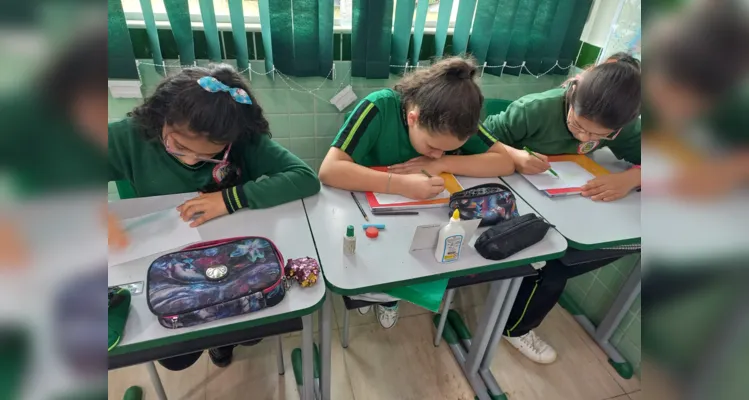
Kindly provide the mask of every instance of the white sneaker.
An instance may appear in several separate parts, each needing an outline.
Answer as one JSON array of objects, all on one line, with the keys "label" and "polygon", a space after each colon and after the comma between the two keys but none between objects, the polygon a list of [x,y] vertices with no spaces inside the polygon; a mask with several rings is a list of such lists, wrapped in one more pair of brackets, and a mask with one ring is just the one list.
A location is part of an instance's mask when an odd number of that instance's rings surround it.
[{"label": "white sneaker", "polygon": [[398,319],[398,305],[396,302],[396,305],[391,307],[386,307],[379,304],[375,306],[375,312],[378,320],[380,324],[383,328],[388,329],[394,326]]},{"label": "white sneaker", "polygon": [[368,313],[371,309],[371,306],[364,306],[366,307],[361,307],[356,310],[359,312],[359,314],[364,315]]},{"label": "white sneaker", "polygon": [[531,360],[540,364],[549,364],[556,360],[557,354],[555,350],[532,331],[529,331],[526,335],[515,337],[502,336],[524,355]]}]

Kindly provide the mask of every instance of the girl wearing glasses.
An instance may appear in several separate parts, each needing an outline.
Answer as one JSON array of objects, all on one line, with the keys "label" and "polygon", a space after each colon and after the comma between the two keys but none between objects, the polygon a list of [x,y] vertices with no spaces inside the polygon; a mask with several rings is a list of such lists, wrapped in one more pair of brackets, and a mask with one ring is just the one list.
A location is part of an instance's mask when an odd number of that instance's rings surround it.
[{"label": "girl wearing glasses", "polygon": [[292,153],[270,139],[269,125],[245,81],[230,65],[220,65],[209,68],[189,68],[161,82],[153,94],[131,112],[126,119],[109,125],[109,180],[128,180],[138,196],[150,196],[199,191],[201,195],[177,207],[185,221],[194,219],[190,226],[197,226],[214,218],[246,208],[258,209],[270,207],[312,195],[319,191],[319,182],[314,171]]},{"label": "girl wearing glasses", "polygon": [[[109,124],[108,143],[109,181],[128,180],[138,196],[150,196],[199,191],[199,195],[177,207],[183,219],[194,227],[212,219],[244,209],[266,208],[310,196],[318,192],[320,185],[315,172],[289,151],[270,139],[269,125],[247,84],[230,65],[219,65],[209,68],[189,68],[161,82],[153,94],[121,121]],[[158,361],[169,370],[182,370],[196,362],[202,351]],[[234,345],[209,349],[210,360],[218,367],[230,365]],[[110,237],[115,223],[110,218]]]},{"label": "girl wearing glasses", "polygon": [[[600,148],[609,147],[618,158],[639,166],[641,154],[640,98],[641,94],[639,61],[624,53],[617,53],[601,64],[591,68],[567,82],[561,87],[544,92],[525,96],[512,103],[505,112],[487,117],[484,124],[507,149],[515,164],[516,170],[525,174],[542,173],[550,168],[546,155],[585,154]],[[586,184],[582,195],[596,201],[611,201],[621,198],[640,185],[640,167],[625,172],[597,177]],[[534,151],[539,158],[533,157],[523,150],[524,145]]]}]

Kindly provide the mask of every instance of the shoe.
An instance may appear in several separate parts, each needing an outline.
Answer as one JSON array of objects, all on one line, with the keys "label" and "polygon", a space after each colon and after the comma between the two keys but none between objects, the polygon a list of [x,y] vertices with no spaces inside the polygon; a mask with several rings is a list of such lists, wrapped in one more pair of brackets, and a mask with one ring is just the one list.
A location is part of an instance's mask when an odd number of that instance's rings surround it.
[{"label": "shoe", "polygon": [[503,336],[506,340],[528,358],[533,361],[540,364],[549,364],[555,361],[557,354],[555,350],[532,331],[530,331],[526,334],[518,337],[511,337]]},{"label": "shoe", "polygon": [[214,365],[221,368],[228,367],[226,366],[230,365],[233,357],[233,346],[228,347],[221,347],[213,348],[209,349],[209,356]]},{"label": "shoe", "polygon": [[392,328],[396,323],[398,319],[398,305],[396,302],[396,306],[388,307],[380,305],[375,305],[375,312],[378,320],[381,326],[386,329]]},{"label": "shoe", "polygon": [[362,315],[366,315],[371,309],[371,306],[364,306],[366,307],[361,307],[356,310]]}]

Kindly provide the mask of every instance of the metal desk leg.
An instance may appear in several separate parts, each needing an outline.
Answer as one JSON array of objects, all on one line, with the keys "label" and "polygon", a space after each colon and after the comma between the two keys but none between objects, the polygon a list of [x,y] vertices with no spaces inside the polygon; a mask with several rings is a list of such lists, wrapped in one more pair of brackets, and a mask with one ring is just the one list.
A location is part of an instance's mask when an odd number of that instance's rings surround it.
[{"label": "metal desk leg", "polygon": [[302,341],[302,362],[303,390],[300,396],[302,400],[315,400],[314,387],[314,380],[313,365],[314,361],[313,350],[314,343],[313,332],[313,321],[312,314],[309,314],[302,317],[303,326]]},{"label": "metal desk leg", "polygon": [[331,396],[331,340],[332,330],[331,326],[332,312],[332,295],[329,290],[326,290],[326,297],[322,307],[320,318],[322,325],[320,331],[320,355],[321,359],[320,384],[320,389],[322,400],[330,400]]},{"label": "metal desk leg", "polygon": [[440,318],[435,335],[434,346],[439,346],[442,338],[442,335],[447,318],[447,315],[455,293],[456,289],[449,289],[446,293],[446,297]]},{"label": "metal desk leg", "polygon": [[502,306],[501,310],[484,355],[481,361],[479,372],[485,383],[493,398],[497,398],[503,394],[503,392],[493,375],[490,369],[492,360],[513,306],[518,292],[524,278],[511,278],[509,290]]},{"label": "metal desk leg", "polygon": [[277,342],[277,366],[279,375],[284,375],[285,371],[285,369],[283,357],[283,352],[282,335],[278,335],[276,336]]},{"label": "metal desk leg", "polygon": [[490,290],[485,303],[482,315],[478,322],[477,334],[471,345],[466,362],[466,367],[469,373],[473,375],[477,373],[480,365],[493,332],[506,295],[509,288],[510,280],[503,280],[491,282]]},{"label": "metal desk leg", "polygon": [[152,383],[156,392],[156,394],[159,400],[168,400],[161,381],[155,366],[155,362],[153,361],[145,363]]},{"label": "metal desk leg", "polygon": [[640,261],[639,259],[600,325],[596,328],[588,318],[583,315],[572,315],[578,322],[598,344],[601,348],[609,357],[609,362],[612,366],[623,378],[628,379],[633,376],[633,368],[610,343],[609,340],[639,294],[641,290],[641,274]]}]

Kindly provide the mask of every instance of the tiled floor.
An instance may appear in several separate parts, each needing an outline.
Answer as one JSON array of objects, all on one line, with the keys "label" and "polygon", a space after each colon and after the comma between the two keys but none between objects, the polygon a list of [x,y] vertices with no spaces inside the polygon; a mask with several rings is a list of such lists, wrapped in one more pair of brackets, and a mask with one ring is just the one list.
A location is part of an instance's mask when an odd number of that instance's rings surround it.
[{"label": "tiled floor", "polygon": [[[343,317],[343,302],[337,295],[334,299],[334,333],[332,343],[332,397],[337,400],[474,399],[473,394],[444,342],[438,349],[432,345],[433,326],[429,312],[406,303],[401,304],[401,318],[396,326],[385,331],[376,323],[373,313],[363,316],[351,311],[350,345],[348,349],[341,348],[339,335]],[[537,332],[559,351],[559,358],[554,364],[544,366],[531,363],[502,340],[491,369],[511,400],[643,400],[639,381],[621,379],[606,361],[605,355],[566,311],[557,306]],[[289,356],[292,349],[301,345],[301,335],[293,334],[283,338],[287,373],[283,376],[277,375],[275,355],[275,340],[266,340],[253,347],[236,347],[233,365],[223,369],[215,367],[205,353],[196,364],[182,372],[171,372],[158,367],[165,389],[171,400],[248,399],[257,400],[298,399]],[[147,400],[156,399],[144,366],[135,366],[109,372],[109,399],[120,399],[127,386],[138,385],[144,388]],[[460,289],[456,297],[456,308],[461,310],[471,328],[475,326],[480,304],[487,291],[485,286]]]}]

